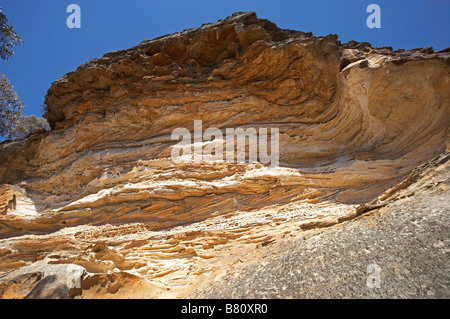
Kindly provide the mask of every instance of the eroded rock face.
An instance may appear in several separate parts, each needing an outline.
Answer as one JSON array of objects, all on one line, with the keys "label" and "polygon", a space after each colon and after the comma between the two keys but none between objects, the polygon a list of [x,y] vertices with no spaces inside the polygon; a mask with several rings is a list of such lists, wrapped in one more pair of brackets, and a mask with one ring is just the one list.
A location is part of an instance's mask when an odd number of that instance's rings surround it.
[{"label": "eroded rock face", "polygon": [[[449,52],[424,49],[393,51],[389,48],[372,48],[368,43],[340,43],[335,35],[316,37],[309,33],[281,29],[249,12],[236,14],[216,23],[147,41],[127,50],[112,52],[84,64],[51,85],[46,98],[48,111],[45,115],[53,130],[37,133],[20,142],[2,142],[0,158],[0,253],[0,272],[10,272],[37,261],[52,264],[77,264],[104,281],[119,276],[146,297],[189,296],[221,275],[224,267],[243,259],[250,252],[283,240],[284,235],[339,224],[362,213],[386,191],[413,174],[416,167],[445,152],[449,136],[450,106]],[[201,120],[204,128],[278,128],[280,133],[280,166],[272,167],[259,163],[173,163],[171,150],[177,142],[171,139],[172,130],[183,127],[193,131],[194,120]],[[102,297],[102,290],[85,289],[84,297]],[[114,288],[112,296],[126,296]]]}]

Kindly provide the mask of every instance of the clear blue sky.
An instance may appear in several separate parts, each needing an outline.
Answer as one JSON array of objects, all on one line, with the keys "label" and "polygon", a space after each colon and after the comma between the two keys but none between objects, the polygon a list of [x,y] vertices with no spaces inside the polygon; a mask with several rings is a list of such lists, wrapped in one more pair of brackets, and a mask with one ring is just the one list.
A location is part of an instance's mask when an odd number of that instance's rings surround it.
[{"label": "clear blue sky", "polygon": [[[260,18],[269,19],[280,27],[313,33],[315,35],[337,34],[342,42],[353,40],[370,42],[375,46],[391,46],[395,49],[402,48],[407,49],[432,46],[436,49],[442,49],[450,46],[450,0],[298,0],[294,1],[234,0],[174,0],[168,1],[136,0],[4,0],[0,3],[10,22],[24,41],[23,45],[15,48],[15,54],[7,61],[0,60],[0,73],[5,73],[13,84],[17,93],[25,103],[24,115],[42,115],[40,107],[44,102],[45,94],[52,83],[68,72],[75,70],[79,65],[91,59],[99,57],[110,51],[129,48],[145,40],[199,26],[203,23],[215,22],[238,11],[255,11]],[[65,21],[69,15],[65,10],[70,3],[78,4],[81,8],[81,29],[68,29]],[[372,3],[378,4],[381,8],[381,29],[368,29],[365,21],[369,15],[366,11],[367,6]]]}]

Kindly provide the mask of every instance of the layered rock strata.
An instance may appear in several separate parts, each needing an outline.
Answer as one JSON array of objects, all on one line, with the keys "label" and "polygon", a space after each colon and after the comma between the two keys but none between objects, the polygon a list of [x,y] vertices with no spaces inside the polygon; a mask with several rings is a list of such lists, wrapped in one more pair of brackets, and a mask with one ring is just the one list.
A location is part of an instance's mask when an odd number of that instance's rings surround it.
[{"label": "layered rock strata", "polygon": [[[70,284],[62,296],[107,297],[189,297],[202,286],[220,278],[224,266],[244,259],[250,252],[281,242],[287,233],[299,233],[343,223],[375,207],[377,200],[390,198],[395,190],[413,183],[417,167],[448,151],[450,112],[449,50],[435,51],[429,48],[405,51],[371,47],[369,43],[340,43],[335,35],[316,37],[309,33],[280,29],[270,21],[258,19],[254,12],[238,13],[212,24],[143,42],[130,49],[108,53],[100,58],[89,61],[52,84],[46,97],[46,117],[53,130],[37,132],[24,140],[1,143],[0,162],[0,270],[5,276],[0,286],[0,295],[6,298],[25,297],[41,279],[54,272],[50,265],[63,264],[83,266],[86,272],[77,272],[83,290],[73,290]],[[170,154],[178,142],[171,138],[172,131],[181,127],[193,132],[195,120],[202,120],[202,129],[219,128],[224,135],[227,128],[277,128],[279,132],[279,166],[272,167],[259,161],[174,163]],[[25,290],[15,290],[9,285],[19,277],[27,282]],[[26,274],[32,274],[40,280],[29,280]]]}]

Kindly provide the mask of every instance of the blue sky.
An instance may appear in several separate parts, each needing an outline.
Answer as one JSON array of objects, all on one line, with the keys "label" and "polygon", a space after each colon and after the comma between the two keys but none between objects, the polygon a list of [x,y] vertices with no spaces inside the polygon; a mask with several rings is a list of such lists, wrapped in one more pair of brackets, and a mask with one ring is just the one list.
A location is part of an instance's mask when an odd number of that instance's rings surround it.
[{"label": "blue sky", "polygon": [[[391,46],[395,49],[402,48],[407,49],[432,46],[436,49],[443,49],[450,46],[450,0],[311,0],[305,1],[223,0],[189,0],[156,1],[147,0],[2,0],[0,5],[18,34],[23,38],[24,43],[14,49],[15,53],[8,61],[0,60],[0,73],[4,73],[8,76],[20,98],[26,103],[23,115],[42,115],[41,106],[44,102],[45,94],[52,83],[68,72],[75,70],[79,65],[91,59],[100,57],[107,52],[131,47],[145,40],[199,26],[203,23],[215,22],[238,11],[255,11],[260,18],[269,19],[280,27],[313,33],[315,35],[337,34],[342,42],[353,40],[370,42],[374,46]],[[66,25],[66,20],[69,15],[65,10],[70,3],[78,4],[81,9],[81,29],[69,29]],[[366,13],[366,7],[372,3],[378,4],[381,9],[381,29],[369,29],[366,25],[366,20],[370,13]]]}]

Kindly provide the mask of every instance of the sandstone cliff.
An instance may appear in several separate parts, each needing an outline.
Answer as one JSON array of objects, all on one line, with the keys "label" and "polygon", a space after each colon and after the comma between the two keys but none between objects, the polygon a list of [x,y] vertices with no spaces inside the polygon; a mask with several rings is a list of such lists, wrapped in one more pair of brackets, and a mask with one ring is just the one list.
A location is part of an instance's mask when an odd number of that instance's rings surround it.
[{"label": "sandstone cliff", "polygon": [[[229,267],[244,267],[266,251],[284,243],[287,236],[300,237],[316,229],[339,227],[360,215],[390,204],[401,191],[416,184],[423,174],[437,171],[445,173],[438,184],[448,185],[447,147],[449,139],[450,105],[449,50],[422,49],[394,51],[390,48],[373,48],[369,43],[340,43],[335,35],[316,37],[309,33],[280,29],[270,21],[258,19],[254,12],[238,13],[212,24],[143,42],[130,49],[107,53],[103,57],[89,61],[52,84],[46,97],[47,111],[44,115],[53,130],[32,134],[26,140],[1,143],[0,162],[0,270],[0,296],[4,298],[39,297],[187,297],[197,295],[213,282],[219,282]],[[201,120],[204,128],[279,128],[280,167],[270,167],[258,162],[228,163],[173,163],[170,152],[177,142],[171,139],[172,130],[183,127],[193,131],[194,120]],[[55,288],[36,289],[49,274],[57,277],[59,295],[49,294]]]}]

